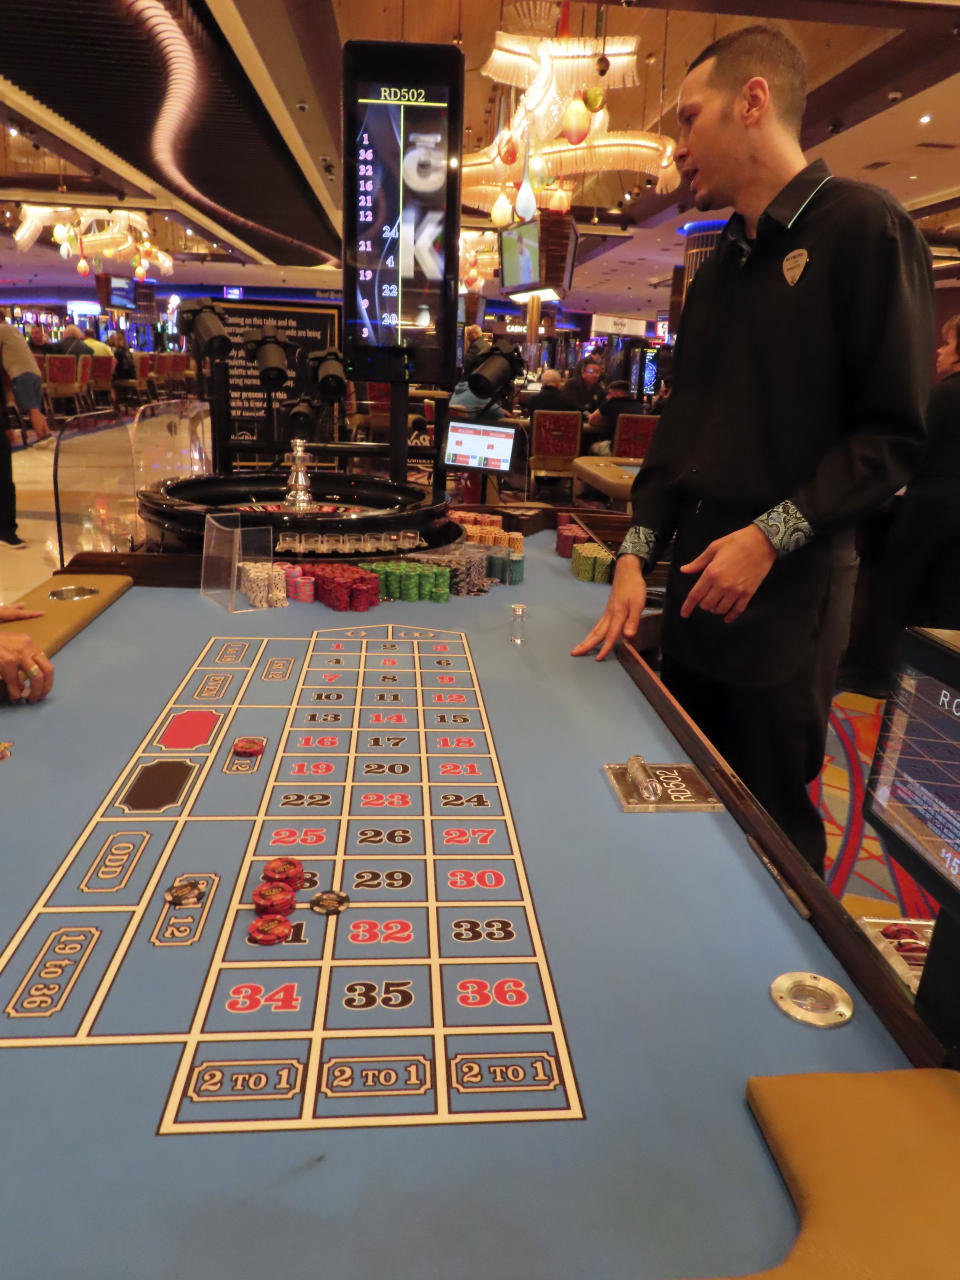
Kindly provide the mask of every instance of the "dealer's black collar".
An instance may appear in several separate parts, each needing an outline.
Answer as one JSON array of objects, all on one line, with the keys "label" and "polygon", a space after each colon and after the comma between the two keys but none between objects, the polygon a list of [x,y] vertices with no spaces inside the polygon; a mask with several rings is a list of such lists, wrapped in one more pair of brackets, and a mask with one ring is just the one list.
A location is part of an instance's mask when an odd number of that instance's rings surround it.
[{"label": "dealer's black collar", "polygon": [[[757,239],[761,238],[774,224],[789,231],[809,203],[820,189],[832,176],[823,159],[818,159],[799,172],[774,198],[760,216],[757,227]],[[742,262],[752,253],[753,243],[747,238],[745,222],[742,215],[735,212],[728,221],[724,234],[739,247]]]}]

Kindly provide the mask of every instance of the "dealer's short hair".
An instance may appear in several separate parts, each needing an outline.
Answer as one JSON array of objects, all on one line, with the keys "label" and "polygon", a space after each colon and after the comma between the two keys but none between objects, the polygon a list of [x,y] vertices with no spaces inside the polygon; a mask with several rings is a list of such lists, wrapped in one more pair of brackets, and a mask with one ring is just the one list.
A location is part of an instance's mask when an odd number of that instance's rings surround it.
[{"label": "dealer's short hair", "polygon": [[762,24],[756,24],[733,31],[707,46],[689,65],[689,71],[713,58],[716,65],[711,69],[710,83],[737,93],[753,76],[761,76],[767,81],[778,118],[799,137],[806,103],[807,83],[804,58],[797,46],[781,30]]}]

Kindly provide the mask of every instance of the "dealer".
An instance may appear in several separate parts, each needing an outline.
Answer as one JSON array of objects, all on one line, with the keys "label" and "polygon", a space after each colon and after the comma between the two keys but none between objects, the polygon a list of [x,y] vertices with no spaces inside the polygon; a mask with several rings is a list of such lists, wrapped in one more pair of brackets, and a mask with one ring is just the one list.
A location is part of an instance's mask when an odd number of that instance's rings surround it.
[{"label": "dealer", "polygon": [[798,141],[807,87],[802,55],[780,31],[755,25],[724,36],[695,58],[680,89],[677,163],[700,211],[734,206],[735,214],[689,288],[677,340],[673,390],[631,494],[633,524],[621,548],[607,610],[573,655],[598,648],[603,659],[620,635],[634,636],[646,593],[643,575],[675,532],[664,622],[664,681],[816,870],[823,874],[826,834],[807,787],[821,769],[835,671],[847,638],[856,567],[854,527],[909,479],[922,452],[934,333],[933,285],[928,249],[906,211],[884,190],[832,177],[822,160],[807,165]]}]

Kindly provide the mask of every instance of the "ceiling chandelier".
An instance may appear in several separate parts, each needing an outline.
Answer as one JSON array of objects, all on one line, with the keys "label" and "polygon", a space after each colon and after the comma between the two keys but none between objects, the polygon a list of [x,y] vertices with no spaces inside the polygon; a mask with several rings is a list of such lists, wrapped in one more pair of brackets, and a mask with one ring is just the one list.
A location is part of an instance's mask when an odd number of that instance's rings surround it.
[{"label": "ceiling chandelier", "polygon": [[148,219],[142,211],[40,206],[25,204],[20,209],[21,220],[13,235],[18,251],[27,252],[35,243],[45,227],[52,227],[52,239],[58,246],[61,255],[66,261],[79,254],[76,268],[79,276],[89,275],[91,259],[96,271],[100,271],[101,257],[132,264],[136,278],[143,280],[151,269],[168,276],[173,272],[173,257],[152,244]]},{"label": "ceiling chandelier", "polygon": [[578,38],[569,35],[569,2],[564,0],[555,37],[541,35],[547,13],[556,18],[555,5],[517,3],[516,13],[536,27],[534,35],[497,31],[492,52],[481,70],[488,77],[521,93],[507,120],[502,105],[496,135],[489,145],[462,158],[462,191],[464,203],[491,212],[495,225],[505,225],[514,215],[526,221],[540,208],[569,209],[570,195],[564,179],[619,170],[645,174],[658,193],[671,192],[681,181],[674,162],[675,140],[644,130],[610,131],[605,99],[608,90],[638,86],[638,36]]}]

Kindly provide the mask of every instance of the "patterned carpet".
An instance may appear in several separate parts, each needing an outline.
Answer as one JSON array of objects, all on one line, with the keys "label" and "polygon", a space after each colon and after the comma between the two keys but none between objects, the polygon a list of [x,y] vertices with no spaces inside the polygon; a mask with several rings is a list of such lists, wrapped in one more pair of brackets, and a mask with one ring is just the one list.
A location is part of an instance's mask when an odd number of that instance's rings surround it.
[{"label": "patterned carpet", "polygon": [[824,817],[828,841],[826,881],[832,892],[855,918],[862,915],[934,919],[937,905],[898,865],[887,858],[875,834],[862,817],[864,790],[879,732],[883,703],[876,699],[843,692],[834,698],[824,767],[811,792]]}]

